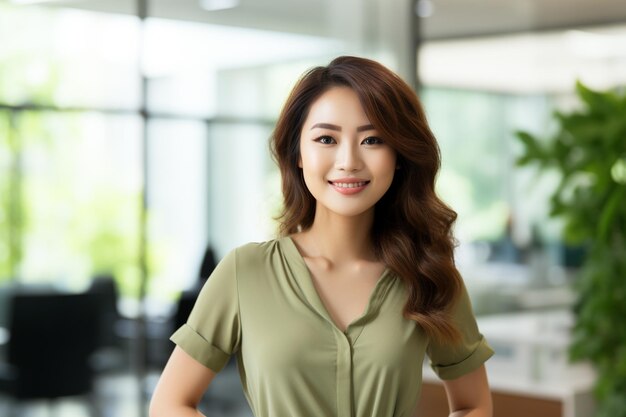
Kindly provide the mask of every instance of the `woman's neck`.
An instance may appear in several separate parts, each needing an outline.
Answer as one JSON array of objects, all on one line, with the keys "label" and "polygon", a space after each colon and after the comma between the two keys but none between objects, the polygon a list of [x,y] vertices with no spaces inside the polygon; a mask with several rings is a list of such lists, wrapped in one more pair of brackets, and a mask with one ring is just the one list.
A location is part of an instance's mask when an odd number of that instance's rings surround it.
[{"label": "woman's neck", "polygon": [[315,218],[311,227],[300,234],[301,244],[306,256],[315,257],[322,257],[334,264],[340,264],[353,261],[375,261],[371,238],[371,233],[374,217],[374,209],[357,216],[345,217],[323,210],[316,210]]}]

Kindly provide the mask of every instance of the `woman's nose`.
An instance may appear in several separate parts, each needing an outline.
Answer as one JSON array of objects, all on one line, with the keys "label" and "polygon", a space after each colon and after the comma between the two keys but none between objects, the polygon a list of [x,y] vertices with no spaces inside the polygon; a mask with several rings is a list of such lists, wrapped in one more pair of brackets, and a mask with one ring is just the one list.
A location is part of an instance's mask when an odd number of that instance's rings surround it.
[{"label": "woman's nose", "polygon": [[350,143],[346,143],[349,141],[343,141],[342,145],[338,149],[336,160],[336,168],[340,170],[347,171],[356,171],[362,169],[362,160],[359,152],[358,145],[354,145]]}]

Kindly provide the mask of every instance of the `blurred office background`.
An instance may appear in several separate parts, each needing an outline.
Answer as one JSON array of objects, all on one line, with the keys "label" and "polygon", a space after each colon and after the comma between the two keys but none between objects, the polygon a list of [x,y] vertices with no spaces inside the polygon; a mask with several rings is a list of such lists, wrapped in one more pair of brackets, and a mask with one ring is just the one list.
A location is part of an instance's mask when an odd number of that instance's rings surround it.
[{"label": "blurred office background", "polygon": [[[583,364],[567,364],[567,348],[575,295],[572,285],[585,248],[564,244],[559,222],[548,218],[548,199],[559,177],[514,165],[521,146],[513,134],[520,129],[539,134],[552,129],[551,111],[576,108],[574,86],[577,79],[598,90],[626,85],[626,7],[622,0],[306,0],[6,0],[0,1],[0,364],[0,375],[12,375],[6,359],[16,353],[17,297],[41,307],[51,295],[87,295],[98,331],[82,330],[93,342],[82,351],[95,351],[74,395],[52,402],[35,398],[47,396],[44,382],[27,402],[0,389],[0,414],[80,416],[145,416],[149,397],[172,346],[166,338],[185,317],[201,282],[220,258],[236,245],[273,238],[276,226],[272,219],[280,204],[280,177],[268,153],[268,138],[286,95],[302,71],[343,54],[366,56],[384,62],[418,90],[442,150],[443,167],[438,184],[440,194],[460,213],[455,230],[460,243],[457,257],[482,328],[498,352],[488,365],[500,406],[537,411],[526,416],[590,416],[593,373]],[[235,366],[231,364],[216,380],[202,402],[208,416],[251,416],[240,389]],[[44,358],[66,343],[60,336],[21,342],[36,347]],[[425,368],[426,391],[433,398],[440,394],[437,383]],[[46,317],[65,309],[50,304]],[[72,316],[69,299],[58,300]]]}]

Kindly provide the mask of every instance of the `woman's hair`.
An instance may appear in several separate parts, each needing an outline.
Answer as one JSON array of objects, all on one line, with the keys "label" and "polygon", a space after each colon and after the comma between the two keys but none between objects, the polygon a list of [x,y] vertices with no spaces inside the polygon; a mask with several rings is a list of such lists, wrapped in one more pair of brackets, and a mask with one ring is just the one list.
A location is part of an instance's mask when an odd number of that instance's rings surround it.
[{"label": "woman's hair", "polygon": [[305,184],[301,170],[298,166],[301,129],[313,102],[330,88],[340,86],[350,87],[357,94],[369,120],[385,142],[396,151],[398,167],[390,188],[376,204],[372,236],[372,241],[377,257],[404,281],[408,292],[408,298],[403,310],[404,316],[417,322],[428,336],[444,342],[457,342],[461,334],[451,319],[451,309],[458,297],[462,283],[453,256],[455,242],[451,230],[457,214],[436,196],[435,179],[440,166],[440,154],[437,142],[427,123],[423,109],[415,93],[401,78],[379,63],[363,58],[344,56],[334,59],[327,67],[315,67],[304,74],[294,87],[281,112],[271,140],[271,150],[281,172],[284,206],[279,218],[281,236],[310,228],[314,220],[316,201]]}]

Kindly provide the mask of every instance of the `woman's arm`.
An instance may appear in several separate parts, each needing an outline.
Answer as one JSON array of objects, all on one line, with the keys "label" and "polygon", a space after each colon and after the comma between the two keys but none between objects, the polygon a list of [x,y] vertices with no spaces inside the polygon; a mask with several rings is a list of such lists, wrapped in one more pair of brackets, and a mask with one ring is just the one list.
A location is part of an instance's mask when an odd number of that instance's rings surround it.
[{"label": "woman's arm", "polygon": [[484,365],[472,372],[453,380],[447,380],[443,381],[448,400],[450,412],[450,417],[493,417],[493,412],[492,401],[485,369]]},{"label": "woman's arm", "polygon": [[162,373],[151,400],[149,413],[149,417],[195,417],[202,416],[197,407],[204,393],[217,373],[199,363],[180,348],[176,346]]}]

